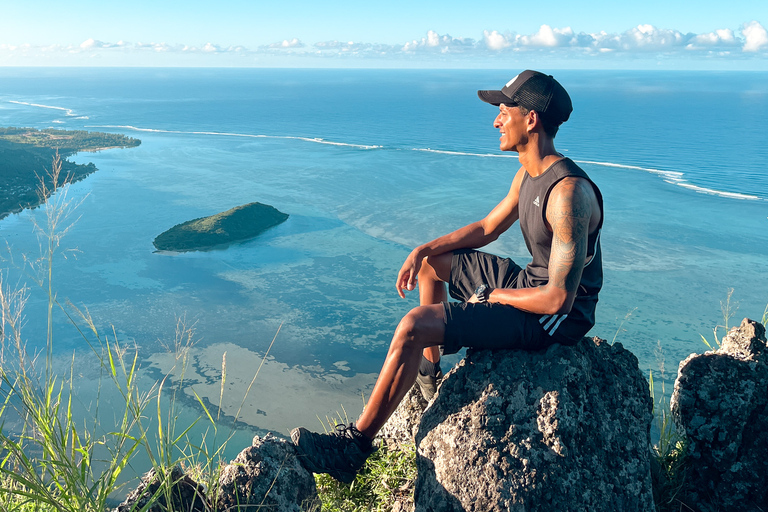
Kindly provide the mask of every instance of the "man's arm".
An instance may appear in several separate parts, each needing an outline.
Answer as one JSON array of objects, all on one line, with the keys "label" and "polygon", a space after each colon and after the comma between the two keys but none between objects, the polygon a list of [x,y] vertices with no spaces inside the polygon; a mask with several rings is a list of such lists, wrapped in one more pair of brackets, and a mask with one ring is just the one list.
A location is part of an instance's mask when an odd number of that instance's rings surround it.
[{"label": "man's arm", "polygon": [[519,219],[519,191],[525,169],[521,168],[517,173],[507,195],[484,219],[470,224],[455,231],[415,248],[406,259],[398,274],[396,288],[400,297],[404,297],[403,289],[412,290],[424,258],[430,256],[438,255],[459,249],[482,247],[494,241]]},{"label": "man's arm", "polygon": [[539,314],[560,314],[569,312],[576,297],[586,259],[590,226],[596,227],[599,221],[600,212],[593,189],[587,181],[579,178],[566,178],[557,184],[550,194],[547,205],[546,218],[553,232],[552,246],[549,263],[549,280],[547,284],[536,288],[516,289],[493,289],[488,301],[511,305],[522,310]]}]

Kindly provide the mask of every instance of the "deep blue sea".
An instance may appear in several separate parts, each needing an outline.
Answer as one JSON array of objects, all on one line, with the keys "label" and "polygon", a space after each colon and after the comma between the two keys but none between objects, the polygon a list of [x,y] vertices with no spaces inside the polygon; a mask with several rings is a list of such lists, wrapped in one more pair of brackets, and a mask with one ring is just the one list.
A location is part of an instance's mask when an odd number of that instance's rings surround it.
[{"label": "deep blue sea", "polygon": [[[100,170],[65,191],[79,206],[60,248],[77,249],[56,258],[54,280],[58,299],[88,309],[98,330],[138,346],[147,384],[176,362],[168,352],[179,318],[194,326],[196,343],[185,383],[212,404],[219,404],[221,359],[227,359],[224,413],[232,417],[274,337],[275,341],[239,416],[254,430],[273,430],[283,435],[299,423],[319,429],[318,419],[344,411],[354,419],[375,379],[397,321],[418,302],[414,292],[402,301],[394,290],[395,274],[412,247],[485,216],[504,196],[519,165],[515,155],[499,153],[494,108],[477,100],[476,89],[498,88],[518,71],[186,69],[0,69],[0,126],[49,127],[117,132],[142,139],[141,147],[77,154],[75,162],[93,162]],[[637,355],[642,371],[659,370],[658,347],[662,350],[669,384],[679,361],[689,354],[706,350],[700,335],[712,338],[712,328],[724,322],[721,305],[732,287],[736,324],[745,316],[760,319],[768,302],[768,73],[554,71],[572,97],[575,110],[556,138],[557,149],[581,164],[602,190],[605,200],[604,258],[606,278],[592,334],[622,343]],[[253,201],[268,203],[291,216],[285,223],[250,241],[221,250],[180,254],[154,253],[152,239],[173,225]],[[32,220],[43,220],[39,208],[0,220],[6,283],[26,282],[32,287],[26,309],[25,337],[33,348],[44,340],[45,298],[19,263],[40,253]],[[76,329],[57,311],[55,351],[64,359],[88,350]],[[529,258],[516,225],[487,249],[526,264]],[[81,368],[81,383],[86,389],[95,377]],[[200,413],[190,399],[189,417]]]}]

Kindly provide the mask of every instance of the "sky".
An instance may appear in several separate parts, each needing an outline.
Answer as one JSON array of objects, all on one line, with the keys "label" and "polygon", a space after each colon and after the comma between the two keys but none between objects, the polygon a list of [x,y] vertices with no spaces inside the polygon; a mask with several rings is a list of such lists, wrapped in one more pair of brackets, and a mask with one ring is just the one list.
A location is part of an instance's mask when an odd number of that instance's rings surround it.
[{"label": "sky", "polygon": [[768,70],[768,0],[651,0],[620,2],[613,0],[557,0],[530,2],[476,3],[465,0],[390,0],[386,2],[283,0],[184,0],[134,0],[128,3],[103,0],[0,0],[0,66],[141,66],[499,68],[535,65],[548,68],[627,69],[724,69]]}]

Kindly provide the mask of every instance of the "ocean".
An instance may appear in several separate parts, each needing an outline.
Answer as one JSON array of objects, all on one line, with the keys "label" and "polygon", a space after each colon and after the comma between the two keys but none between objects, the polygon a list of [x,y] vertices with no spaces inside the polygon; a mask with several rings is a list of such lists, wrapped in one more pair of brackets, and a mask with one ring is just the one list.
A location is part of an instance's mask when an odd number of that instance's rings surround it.
[{"label": "ocean", "polygon": [[[397,271],[412,247],[483,217],[505,196],[519,164],[515,156],[498,152],[498,131],[492,127],[497,109],[476,99],[476,89],[500,88],[517,70],[122,69],[0,68],[0,125],[119,132],[142,140],[141,147],[77,154],[74,162],[93,162],[100,171],[65,189],[69,200],[79,204],[55,262],[53,278],[58,300],[88,311],[101,335],[138,348],[144,385],[149,386],[178,363],[172,352],[179,322],[193,328],[183,422],[203,413],[192,391],[218,409],[222,359],[228,368],[220,416],[245,439],[255,432],[273,431],[283,436],[298,424],[321,430],[320,421],[332,416],[355,418],[376,377],[398,320],[419,302],[414,291],[401,301],[394,288]],[[768,114],[768,72],[552,71],[573,97],[574,112],[555,139],[558,150],[582,165],[601,189],[605,199],[604,255],[605,281],[592,334],[623,345],[637,355],[641,370],[671,387],[679,360],[707,349],[700,336],[713,340],[712,328],[725,323],[721,307],[732,288],[730,325],[747,316],[760,320],[768,302],[768,148],[764,127]],[[252,240],[219,250],[174,254],[154,252],[152,239],[173,225],[254,201],[270,204],[291,216],[286,222]],[[46,294],[35,285],[24,259],[34,260],[41,252],[33,221],[43,221],[41,208],[0,220],[5,283],[30,285],[24,334],[30,347],[40,349],[45,339]],[[55,310],[55,354],[66,364],[91,350],[66,315]],[[486,249],[524,264],[530,260],[517,225]],[[76,383],[86,398],[98,376],[92,367],[76,367]],[[242,398],[258,369],[259,373],[247,398]]]}]

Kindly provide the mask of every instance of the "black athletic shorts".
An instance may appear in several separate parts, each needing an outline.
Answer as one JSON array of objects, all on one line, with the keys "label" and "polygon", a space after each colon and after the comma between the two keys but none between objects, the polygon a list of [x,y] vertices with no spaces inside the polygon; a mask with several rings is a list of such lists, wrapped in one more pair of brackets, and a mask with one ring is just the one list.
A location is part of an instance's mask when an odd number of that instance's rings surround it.
[{"label": "black athletic shorts", "polygon": [[522,268],[510,259],[472,250],[460,250],[453,253],[449,286],[449,295],[461,303],[444,302],[446,327],[444,341],[444,354],[452,354],[457,352],[463,347],[470,347],[480,349],[518,349],[537,350],[542,349],[556,342],[544,330],[539,320],[541,315],[526,313],[511,306],[494,303],[467,303],[479,285],[486,284],[493,288],[517,288],[517,280]]}]

